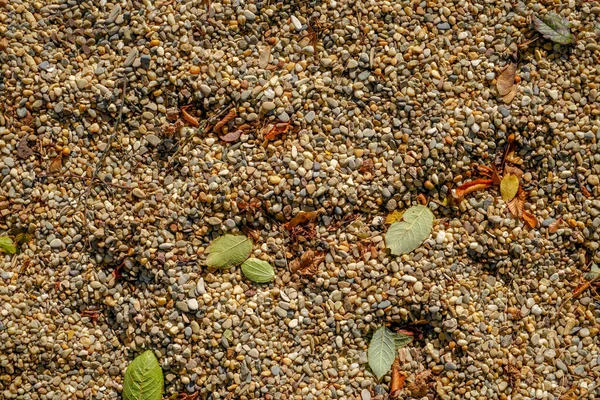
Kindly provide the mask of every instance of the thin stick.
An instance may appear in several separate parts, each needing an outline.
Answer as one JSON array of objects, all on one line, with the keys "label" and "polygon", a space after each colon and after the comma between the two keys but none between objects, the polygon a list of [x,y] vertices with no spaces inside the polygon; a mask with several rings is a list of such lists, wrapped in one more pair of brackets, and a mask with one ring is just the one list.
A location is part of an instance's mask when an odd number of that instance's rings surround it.
[{"label": "thin stick", "polygon": [[107,145],[103,152],[101,154],[98,161],[95,166],[93,173],[84,196],[84,222],[89,245],[89,228],[87,223],[88,203],[89,196],[94,182],[98,179],[97,177],[100,169],[103,163],[110,151],[112,143],[118,132],[122,118],[127,85],[127,79],[123,77],[123,83],[119,112],[113,132],[109,137]]}]

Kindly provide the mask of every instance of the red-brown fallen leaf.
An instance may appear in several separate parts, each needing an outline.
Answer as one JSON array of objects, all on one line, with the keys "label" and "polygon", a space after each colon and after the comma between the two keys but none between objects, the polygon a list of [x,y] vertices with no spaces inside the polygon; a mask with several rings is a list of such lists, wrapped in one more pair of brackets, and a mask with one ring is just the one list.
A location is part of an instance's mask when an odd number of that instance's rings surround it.
[{"label": "red-brown fallen leaf", "polygon": [[239,130],[237,130],[230,132],[229,132],[222,136],[220,136],[220,139],[226,142],[234,142],[238,140],[243,132],[244,131],[237,129]]},{"label": "red-brown fallen leaf", "polygon": [[62,168],[62,153],[61,151],[54,159],[50,164],[48,170],[51,173],[59,172]]},{"label": "red-brown fallen leaf", "polygon": [[536,219],[534,215],[527,211],[523,211],[523,215],[522,217],[526,224],[531,228],[536,228],[538,224],[538,220]]},{"label": "red-brown fallen leaf", "polygon": [[223,127],[237,116],[237,111],[233,108],[229,110],[229,112],[218,122],[217,122],[213,128],[213,131],[218,133],[219,132],[220,132]]},{"label": "red-brown fallen leaf", "polygon": [[183,106],[185,107],[181,107],[181,112],[184,120],[195,127],[197,127],[200,125],[199,124],[198,120],[186,111],[187,109],[191,107],[192,106]]},{"label": "red-brown fallen leaf", "polygon": [[284,227],[288,230],[289,230],[300,224],[302,224],[314,219],[319,215],[319,211],[312,211],[308,212],[300,211],[297,215],[284,225]]},{"label": "red-brown fallen leaf", "polygon": [[455,193],[455,198],[461,199],[465,196],[470,193],[487,189],[492,186],[494,180],[490,179],[477,179],[466,183],[456,188]]},{"label": "red-brown fallen leaf", "polygon": [[400,367],[398,358],[396,358],[392,366],[392,376],[390,388],[390,394],[389,398],[394,399],[399,397],[405,383],[405,376],[400,371]]},{"label": "red-brown fallen leaf", "polygon": [[319,264],[325,259],[325,256],[321,254],[317,255],[311,250],[307,250],[299,257],[290,262],[290,271],[293,273],[297,273],[301,275],[309,275],[311,276],[317,273]]},{"label": "red-brown fallen leaf", "polygon": [[19,158],[26,159],[33,155],[33,151],[28,145],[27,139],[26,138],[22,138],[18,143],[16,147],[17,147],[17,155]]},{"label": "red-brown fallen leaf", "polygon": [[280,123],[276,124],[266,133],[265,138],[266,140],[270,140],[274,139],[278,136],[281,135],[289,130],[290,126],[290,122],[289,121],[285,123]]},{"label": "red-brown fallen leaf", "polygon": [[526,197],[526,193],[520,186],[517,194],[507,205],[510,212],[515,216],[520,219],[523,217],[524,208]]},{"label": "red-brown fallen leaf", "polygon": [[407,385],[407,389],[413,397],[420,398],[425,397],[429,391],[428,385],[432,375],[432,373],[430,370],[426,370],[416,375],[415,381]]},{"label": "red-brown fallen leaf", "polygon": [[556,233],[559,227],[562,222],[562,219],[558,219],[550,224],[548,227],[548,229],[550,233]]}]

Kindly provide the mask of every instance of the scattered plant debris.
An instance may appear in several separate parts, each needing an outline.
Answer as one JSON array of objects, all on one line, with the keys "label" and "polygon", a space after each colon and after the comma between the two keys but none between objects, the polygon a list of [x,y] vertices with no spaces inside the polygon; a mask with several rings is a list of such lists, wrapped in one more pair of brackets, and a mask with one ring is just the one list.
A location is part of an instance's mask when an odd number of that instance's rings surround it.
[{"label": "scattered plant debris", "polygon": [[309,249],[303,253],[300,257],[295,259],[291,261],[289,265],[291,273],[307,276],[311,276],[315,275],[318,271],[318,267],[320,263],[324,261],[325,256],[321,254],[317,254],[312,250]]}]

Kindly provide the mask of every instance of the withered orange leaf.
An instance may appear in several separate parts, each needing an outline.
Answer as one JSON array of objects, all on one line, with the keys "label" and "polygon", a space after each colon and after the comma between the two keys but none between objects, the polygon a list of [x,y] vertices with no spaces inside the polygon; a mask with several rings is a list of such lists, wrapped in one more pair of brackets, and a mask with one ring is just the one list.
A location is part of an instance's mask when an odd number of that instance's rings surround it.
[{"label": "withered orange leaf", "polygon": [[562,219],[558,219],[551,223],[548,227],[548,229],[550,233],[556,233],[559,227],[562,222]]},{"label": "withered orange leaf", "polygon": [[289,121],[285,123],[280,123],[276,124],[269,130],[265,136],[266,141],[267,140],[271,140],[276,138],[276,137],[285,133],[289,130],[290,126],[290,122]]},{"label": "withered orange leaf", "polygon": [[535,217],[534,215],[527,211],[523,211],[523,217],[522,217],[526,224],[532,229],[537,227],[538,221]]},{"label": "withered orange leaf", "polygon": [[183,117],[184,120],[195,127],[199,127],[199,123],[197,119],[187,112],[187,109],[192,106],[185,106],[181,108],[181,110]]},{"label": "withered orange leaf", "polygon": [[243,132],[243,131],[238,129],[234,131],[226,133],[226,134],[220,137],[221,139],[222,140],[226,142],[234,142],[238,140]]},{"label": "withered orange leaf", "polygon": [[459,186],[455,191],[455,197],[460,199],[470,193],[487,189],[492,186],[493,180],[491,179],[477,179],[472,181],[471,181]]},{"label": "withered orange leaf", "polygon": [[325,256],[321,254],[317,255],[311,250],[307,250],[299,257],[290,262],[290,271],[293,273],[297,273],[301,275],[313,275],[317,273],[319,264],[325,259]]},{"label": "withered orange leaf", "polygon": [[214,133],[215,132],[220,132],[220,131],[226,124],[237,116],[237,111],[233,108],[229,110],[229,112],[218,122],[217,122],[213,128]]},{"label": "withered orange leaf", "polygon": [[48,169],[50,173],[54,173],[60,171],[62,167],[62,153],[59,153],[50,164]]},{"label": "withered orange leaf", "polygon": [[297,215],[284,225],[287,230],[289,230],[300,224],[302,224],[309,221],[314,219],[319,215],[319,211],[312,211],[308,212],[300,211]]},{"label": "withered orange leaf", "polygon": [[511,201],[506,204],[510,212],[515,216],[520,219],[523,217],[524,205],[525,205],[526,195],[525,191],[520,187],[517,194]]},{"label": "withered orange leaf", "polygon": [[398,358],[396,358],[392,366],[392,376],[390,388],[390,399],[394,399],[399,397],[405,383],[405,377],[400,371],[400,367]]}]

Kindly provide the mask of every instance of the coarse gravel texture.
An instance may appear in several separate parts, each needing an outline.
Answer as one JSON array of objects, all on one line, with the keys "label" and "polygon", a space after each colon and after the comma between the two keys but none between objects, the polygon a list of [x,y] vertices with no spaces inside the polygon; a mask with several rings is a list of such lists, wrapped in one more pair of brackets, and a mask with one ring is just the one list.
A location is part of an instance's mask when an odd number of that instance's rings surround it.
[{"label": "coarse gravel texture", "polygon": [[[4,399],[118,399],[127,365],[142,349],[153,348],[165,373],[166,395],[199,392],[199,399],[385,399],[389,390],[389,375],[379,383],[366,366],[368,338],[381,324],[397,327],[423,319],[422,337],[398,352],[407,381],[400,398],[455,399],[589,399],[600,398],[599,299],[591,289],[569,300],[591,261],[599,262],[600,220],[600,96],[599,3],[570,0],[515,3],[507,1],[245,1],[157,0],[0,0],[0,233],[31,235],[16,256],[3,255],[0,265],[0,397]],[[475,177],[474,164],[491,165],[506,146],[508,135],[515,134],[529,210],[541,223],[533,230],[511,216],[496,189],[470,195],[460,204],[449,202],[453,188]],[[207,270],[203,253],[212,238],[239,231],[254,237],[254,256],[271,261],[277,276],[271,284],[253,284],[238,269]],[[397,257],[385,252],[383,216],[418,203],[417,195],[425,195],[436,218],[431,236],[413,253]],[[529,17],[550,11],[568,17],[578,41],[566,47],[534,37]],[[238,115],[224,130],[242,129],[239,139],[226,143],[214,132],[197,131],[179,110],[188,104],[187,113],[202,121],[232,107]],[[517,56],[518,94],[508,105],[496,93],[496,74]],[[314,276],[292,275],[288,264],[309,249],[326,256]],[[319,217],[291,233],[282,225],[300,211],[319,211]],[[290,129],[270,140],[264,138],[271,125],[290,123]]]}]

